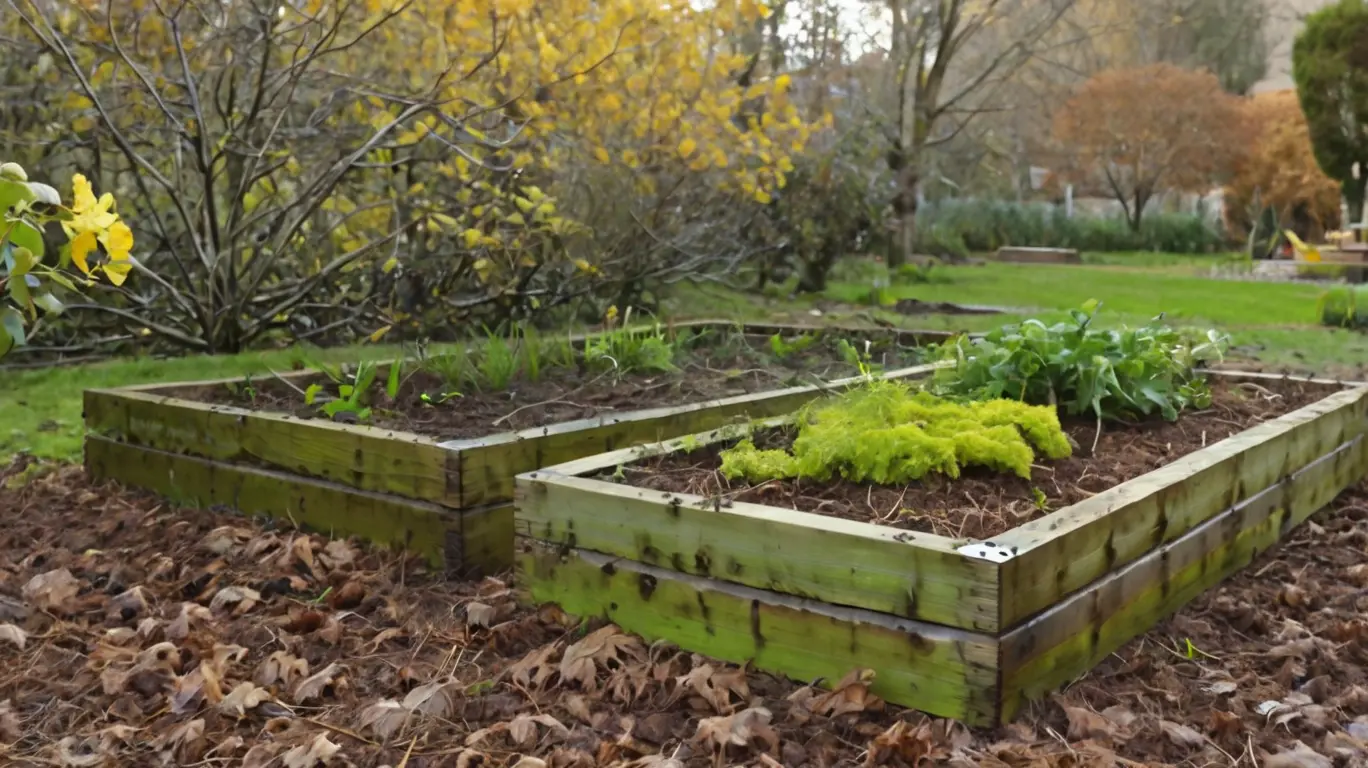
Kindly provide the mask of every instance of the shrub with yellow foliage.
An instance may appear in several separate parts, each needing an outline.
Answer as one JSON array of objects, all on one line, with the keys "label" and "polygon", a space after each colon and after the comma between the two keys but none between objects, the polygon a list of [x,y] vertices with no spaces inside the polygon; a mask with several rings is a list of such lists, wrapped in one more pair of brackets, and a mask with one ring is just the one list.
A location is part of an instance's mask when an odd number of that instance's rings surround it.
[{"label": "shrub with yellow foliage", "polygon": [[[49,185],[30,181],[24,168],[15,162],[0,163],[0,293],[7,297],[0,305],[0,358],[26,343],[33,325],[48,317],[60,315],[65,307],[57,295],[64,288],[69,294],[80,294],[79,282],[92,283],[91,278],[103,274],[113,285],[122,285],[132,268],[133,233],[114,211],[114,197],[107,192],[97,199],[87,178],[78,174],[73,179],[73,203],[64,206],[57,191]],[[52,265],[43,232],[50,224],[59,223],[70,241]],[[65,268],[73,263],[85,277],[64,274]]]},{"label": "shrub with yellow foliage", "polygon": [[769,12],[757,0],[719,0],[704,7],[667,0],[485,0],[320,0],[218,3],[212,13],[177,13],[178,3],[17,0],[10,32],[40,44],[69,95],[57,109],[80,143],[59,161],[98,169],[98,185],[116,189],[128,218],[153,235],[147,262],[161,278],[104,305],[109,320],[196,351],[230,352],[279,335],[318,342],[397,328],[408,334],[439,337],[477,326],[583,304],[592,315],[609,303],[635,304],[660,281],[726,268],[745,256],[729,246],[783,187],[818,124],[803,119],[790,101],[788,76],[767,72],[752,37]]}]

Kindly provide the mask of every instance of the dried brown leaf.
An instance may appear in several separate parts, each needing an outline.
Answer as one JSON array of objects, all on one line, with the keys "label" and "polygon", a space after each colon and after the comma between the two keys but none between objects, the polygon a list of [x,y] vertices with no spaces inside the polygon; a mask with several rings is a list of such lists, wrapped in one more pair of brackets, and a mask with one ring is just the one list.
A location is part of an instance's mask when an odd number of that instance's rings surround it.
[{"label": "dried brown leaf", "polygon": [[712,745],[715,750],[724,750],[728,745],[747,746],[753,741],[763,742],[770,751],[778,749],[779,739],[778,733],[770,726],[772,715],[768,709],[757,707],[742,710],[732,715],[707,718],[700,721],[695,739]]},{"label": "dried brown leaf", "polygon": [[595,689],[596,675],[598,667],[614,661],[622,662],[621,654],[639,657],[640,642],[633,637],[623,634],[619,628],[610,624],[590,634],[578,642],[571,645],[564,652],[559,669],[562,680],[577,683],[586,689]]},{"label": "dried brown leaf", "polygon": [[1069,721],[1068,736],[1069,740],[1078,740],[1095,739],[1107,742],[1125,739],[1121,738],[1121,730],[1115,723],[1099,714],[1085,708],[1061,705]]},{"label": "dried brown leaf", "polygon": [[200,542],[200,547],[213,554],[222,556],[230,553],[252,538],[253,531],[243,528],[231,526],[221,526],[209,532]]},{"label": "dried brown leaf", "polygon": [[10,699],[0,700],[0,743],[14,743],[20,738],[20,721]]},{"label": "dried brown leaf", "polygon": [[330,663],[329,665],[312,676],[301,681],[295,688],[293,692],[293,700],[299,705],[321,697],[327,689],[344,670],[342,666],[336,663]]},{"label": "dried brown leaf", "polygon": [[548,768],[546,761],[539,758],[528,756],[521,756],[517,763],[513,764],[511,768]]},{"label": "dried brown leaf", "polygon": [[56,746],[58,763],[66,768],[86,768],[99,765],[105,761],[106,756],[87,742],[74,736],[68,736],[61,739]]},{"label": "dried brown leaf", "polygon": [[432,717],[445,718],[454,713],[456,697],[462,693],[458,684],[443,682],[434,682],[415,688],[406,695],[402,703],[405,709]]},{"label": "dried brown leaf", "polygon": [[307,660],[295,656],[287,651],[279,650],[274,652],[258,666],[253,678],[256,683],[263,686],[268,686],[280,683],[288,687],[308,676],[309,669]]},{"label": "dried brown leaf", "polygon": [[136,586],[110,599],[106,607],[106,615],[110,620],[129,621],[148,612],[149,605],[145,591],[141,586]]},{"label": "dried brown leaf", "polygon": [[245,717],[247,711],[255,708],[270,699],[269,692],[250,682],[241,682],[221,700],[218,706],[219,711],[240,718]]},{"label": "dried brown leaf", "polygon": [[22,597],[40,610],[56,612],[65,612],[76,597],[80,589],[80,583],[65,567],[34,576],[22,588]]},{"label": "dried brown leaf", "polygon": [[522,687],[540,691],[557,671],[557,666],[552,659],[556,650],[555,645],[545,645],[530,652],[521,659],[510,666],[509,671],[514,681]]},{"label": "dried brown leaf", "polygon": [[318,734],[306,745],[302,744],[294,746],[283,755],[282,764],[287,768],[312,768],[317,765],[326,765],[341,749],[340,745],[331,742],[325,734]]},{"label": "dried brown leaf", "polygon": [[538,715],[520,715],[512,720],[508,725],[508,732],[513,741],[519,746],[524,748],[532,746],[538,742],[538,725],[544,726],[556,737],[563,738],[569,734],[569,729],[553,716],[546,714]]},{"label": "dried brown leaf", "polygon": [[466,605],[466,622],[467,626],[489,628],[496,619],[499,613],[498,608],[479,602],[471,602]]},{"label": "dried brown leaf", "polygon": [[5,624],[0,624],[0,642],[11,644],[21,651],[25,649],[28,635],[24,630],[17,626],[7,623]]},{"label": "dried brown leaf", "polygon": [[197,718],[177,725],[156,740],[155,745],[158,750],[168,754],[181,764],[185,764],[196,761],[202,755],[207,744],[204,737],[206,723],[204,719]]},{"label": "dried brown leaf", "polygon": [[331,570],[337,570],[351,565],[355,562],[357,551],[347,540],[330,540],[319,555],[319,560]]},{"label": "dried brown leaf", "polygon": [[368,730],[383,739],[387,739],[401,729],[412,713],[399,702],[391,700],[382,700],[365,708],[360,714],[357,725],[363,730]]},{"label": "dried brown leaf", "polygon": [[255,590],[247,587],[229,586],[219,590],[211,600],[209,608],[214,613],[230,612],[235,616],[240,616],[248,612],[260,602],[262,596]]},{"label": "dried brown leaf", "polygon": [[810,705],[810,710],[814,713],[830,717],[834,717],[845,714],[879,710],[883,708],[883,701],[870,693],[869,689],[874,679],[874,670],[860,669],[851,671],[835,685],[831,691],[814,698]]},{"label": "dried brown leaf", "polygon": [[1207,739],[1203,734],[1188,726],[1167,720],[1160,720],[1160,729],[1169,740],[1176,746],[1190,748],[1197,748],[1205,746]]},{"label": "dried brown leaf", "polygon": [[1262,763],[1263,768],[1333,768],[1334,763],[1331,759],[1316,752],[1298,740],[1292,750],[1285,751],[1266,757]]}]

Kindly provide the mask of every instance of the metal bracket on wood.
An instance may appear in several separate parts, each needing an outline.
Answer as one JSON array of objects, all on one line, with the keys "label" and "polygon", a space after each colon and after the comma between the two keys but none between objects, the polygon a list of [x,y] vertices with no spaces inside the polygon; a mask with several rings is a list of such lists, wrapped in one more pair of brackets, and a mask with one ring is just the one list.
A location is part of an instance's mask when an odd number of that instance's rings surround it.
[{"label": "metal bracket on wood", "polygon": [[975,542],[958,547],[956,551],[964,556],[999,563],[1007,562],[1015,556],[1015,551],[998,545],[990,541],[985,542]]}]

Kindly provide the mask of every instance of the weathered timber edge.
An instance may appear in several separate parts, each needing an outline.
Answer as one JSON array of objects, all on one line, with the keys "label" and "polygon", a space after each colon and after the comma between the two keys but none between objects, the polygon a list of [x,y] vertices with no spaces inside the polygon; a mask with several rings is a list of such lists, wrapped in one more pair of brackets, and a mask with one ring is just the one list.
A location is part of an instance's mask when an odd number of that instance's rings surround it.
[{"label": "weathered timber edge", "polygon": [[300,419],[286,414],[254,411],[237,407],[207,404],[143,391],[115,390],[87,390],[84,395],[84,417],[90,433],[138,446],[264,468],[273,468],[343,484],[354,488],[461,508],[458,455],[443,449],[436,441],[414,434],[369,426],[339,424],[323,419]]},{"label": "weathered timber edge", "polygon": [[1368,430],[1368,387],[1356,386],[1332,394],[1305,407],[1253,427],[1090,498],[1023,525],[990,540],[1002,558],[1000,628],[1010,628],[1110,572],[1174,540],[1224,510],[1268,488]]},{"label": "weathered timber edge", "polygon": [[694,651],[737,663],[753,662],[757,668],[776,671],[807,682],[822,679],[829,685],[856,667],[874,669],[873,692],[890,701],[973,724],[988,725],[996,719],[997,641],[993,637],[736,585],[579,550],[555,551],[537,547],[519,554],[519,577],[533,603],[557,603],[565,612],[584,617],[602,617],[651,641],[664,639]]},{"label": "weathered timber edge", "polygon": [[[514,497],[514,478],[521,473],[619,449],[736,424],[788,414],[826,393],[844,390],[864,380],[858,376],[823,383],[765,391],[674,406],[605,414],[596,417],[474,439],[442,442],[440,446],[460,453],[461,500],[463,505],[508,501]],[[885,378],[905,379],[929,375],[939,366],[923,365],[886,372]]]},{"label": "weathered timber edge", "polygon": [[1368,438],[1361,435],[1289,476],[1059,602],[1001,638],[1002,721],[1010,720],[1028,699],[1039,697],[1083,674],[1131,638],[1143,633],[1202,593],[1244,567],[1273,546],[1294,527],[1331,502],[1339,492],[1368,473]]},{"label": "weathered timber edge", "polygon": [[603,481],[542,471],[519,477],[515,528],[519,535],[558,547],[572,547],[624,558],[686,574],[958,628],[995,633],[998,601],[996,564],[964,556],[955,551],[955,541],[928,534],[911,534],[895,529],[743,502],[723,506],[720,501],[692,495],[664,493]]},{"label": "weathered timber edge", "polygon": [[511,567],[513,556],[512,510],[510,505],[458,512],[431,503],[360,490],[334,483],[261,468],[237,465],[120,442],[91,434],[85,441],[85,467],[93,480],[113,480],[158,493],[178,503],[204,508],[223,507],[248,515],[276,517],[321,533],[357,536],[384,546],[401,547],[419,554],[435,568],[450,575],[467,576],[498,573]]}]

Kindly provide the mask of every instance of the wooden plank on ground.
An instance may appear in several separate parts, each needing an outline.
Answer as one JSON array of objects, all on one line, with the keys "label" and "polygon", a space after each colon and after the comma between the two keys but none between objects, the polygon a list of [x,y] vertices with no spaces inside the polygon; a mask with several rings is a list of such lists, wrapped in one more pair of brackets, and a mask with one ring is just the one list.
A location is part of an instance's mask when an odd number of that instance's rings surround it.
[{"label": "wooden plank on ground", "polygon": [[1252,428],[1146,474],[994,538],[992,543],[1014,555],[1002,565],[1000,628],[1008,629],[1093,581],[1179,537],[1216,514],[1260,492],[1368,430],[1368,388],[1358,387],[1338,392],[1294,412]]},{"label": "wooden plank on ground", "polygon": [[561,546],[625,557],[657,567],[839,605],[859,607],[900,617],[986,632],[997,631],[997,565],[956,553],[954,540],[820,515],[740,502],[727,506],[699,496],[658,492],[597,480],[566,476],[544,470],[518,478],[517,534]]},{"label": "wooden plank on ground", "polygon": [[1040,697],[1086,672],[1127,641],[1144,632],[1194,598],[1248,564],[1311,514],[1329,504],[1339,492],[1360,480],[1368,471],[1368,437],[1360,436],[1312,464],[1064,600],[1002,638],[1003,699],[1002,718],[1009,719],[1030,699]]},{"label": "wooden plank on ground", "polygon": [[[90,434],[85,441],[86,469],[95,480],[114,480],[159,493],[179,503],[202,508],[222,506],[250,515],[264,515],[288,520],[322,533],[359,537],[384,546],[401,547],[419,554],[434,566],[461,572],[480,569],[481,563],[447,561],[463,554],[460,543],[461,520],[452,512],[434,504],[361,491],[325,481],[304,478],[277,471],[231,464],[132,445]],[[487,564],[493,571],[507,566],[512,544],[504,563],[492,562]],[[482,530],[471,535],[477,541],[489,536]],[[491,522],[481,521],[477,528],[494,528]]]},{"label": "wooden plank on ground", "polygon": [[294,472],[364,490],[461,507],[457,457],[426,437],[364,425],[340,424],[321,419],[300,419],[288,415],[208,404],[147,393],[122,390],[88,390],[85,394],[85,418],[88,428],[96,434],[159,450]]},{"label": "wooden plank on ground", "polygon": [[752,662],[759,669],[782,673],[808,683],[822,677],[829,685],[856,667],[874,669],[873,692],[887,700],[974,724],[990,724],[996,715],[993,692],[997,681],[997,646],[992,637],[835,606],[678,573],[592,553],[573,551],[563,557],[557,552],[535,551],[519,554],[520,578],[535,603],[555,603],[574,616],[601,616],[651,641],[665,639],[687,649],[736,663]]}]

